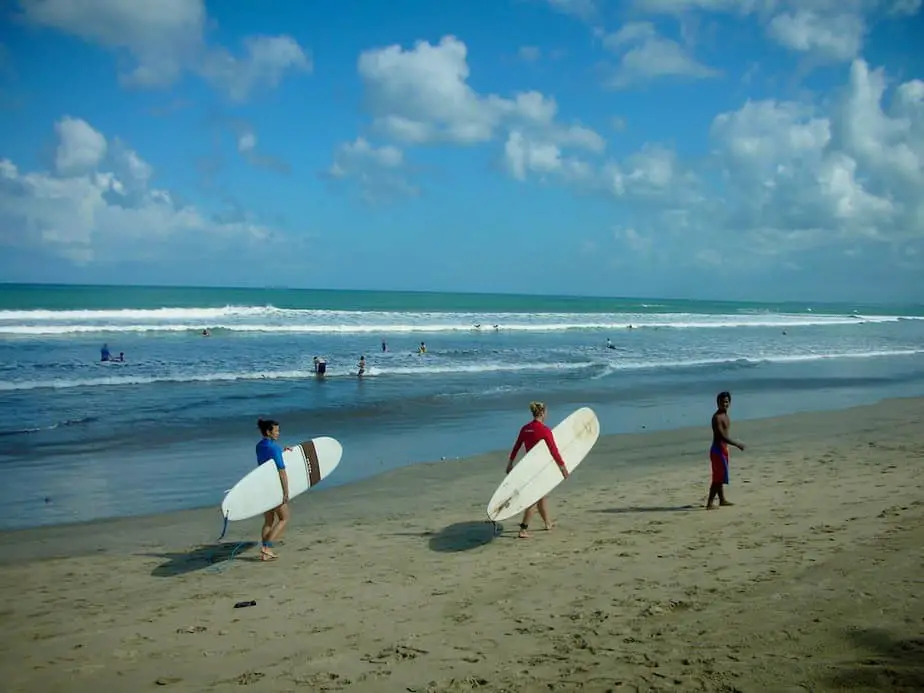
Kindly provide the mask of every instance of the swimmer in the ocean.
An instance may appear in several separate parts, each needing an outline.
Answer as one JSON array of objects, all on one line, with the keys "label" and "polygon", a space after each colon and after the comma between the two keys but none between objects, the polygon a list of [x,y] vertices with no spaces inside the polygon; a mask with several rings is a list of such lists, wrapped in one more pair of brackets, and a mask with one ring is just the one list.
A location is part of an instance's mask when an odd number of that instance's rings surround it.
[{"label": "swimmer in the ocean", "polygon": [[319,377],[323,377],[326,373],[326,363],[325,359],[315,356],[313,360],[315,373]]},{"label": "swimmer in the ocean", "polygon": [[366,362],[364,354],[360,359],[358,365],[358,371],[357,375],[361,378],[364,374],[366,369]]},{"label": "swimmer in the ocean", "polygon": [[607,338],[606,341],[606,347],[610,349],[615,349],[615,347],[612,342],[611,339]]},{"label": "swimmer in the ocean", "polygon": [[100,360],[104,362],[111,360],[111,354],[107,344],[104,344],[100,351],[101,356]]},{"label": "swimmer in the ocean", "polygon": [[427,348],[424,342],[420,342],[420,344],[417,351],[418,354],[423,354],[427,352]]}]

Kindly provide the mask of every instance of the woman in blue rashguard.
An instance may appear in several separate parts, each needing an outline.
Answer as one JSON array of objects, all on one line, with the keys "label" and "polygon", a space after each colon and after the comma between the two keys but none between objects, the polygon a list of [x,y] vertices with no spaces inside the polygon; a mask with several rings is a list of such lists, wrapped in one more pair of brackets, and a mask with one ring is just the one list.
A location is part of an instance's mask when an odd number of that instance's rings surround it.
[{"label": "woman in blue rashguard", "polygon": [[257,465],[273,460],[277,469],[282,487],[282,502],[279,506],[264,513],[264,522],[261,534],[261,560],[268,561],[279,557],[272,550],[273,542],[280,538],[289,520],[289,510],[288,506],[289,494],[287,474],[283,457],[283,448],[276,442],[279,437],[279,425],[277,421],[259,419],[258,427],[263,437],[256,446]]}]

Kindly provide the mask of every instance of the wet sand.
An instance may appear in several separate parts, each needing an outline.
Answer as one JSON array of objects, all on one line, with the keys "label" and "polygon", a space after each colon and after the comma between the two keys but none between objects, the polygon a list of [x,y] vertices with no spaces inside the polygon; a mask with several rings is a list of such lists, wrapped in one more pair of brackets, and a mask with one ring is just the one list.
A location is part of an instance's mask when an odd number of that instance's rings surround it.
[{"label": "wet sand", "polygon": [[[217,509],[0,533],[0,579],[6,598],[0,608],[0,666],[6,691],[522,691],[910,691],[924,688],[924,399],[904,399],[843,411],[734,422],[731,434],[748,444],[745,452],[732,451],[729,498],[736,505],[707,513],[702,508],[708,483],[709,410],[701,428],[603,437],[571,479],[557,488],[550,499],[557,527],[546,533],[536,517],[531,540],[515,539],[517,519],[506,520],[499,535],[483,519],[486,502],[502,477],[506,451],[460,460],[404,468],[352,485],[307,494],[293,501],[293,520],[275,563],[259,563],[255,545],[260,520],[232,524],[222,544],[213,543],[222,527]],[[252,599],[257,605],[235,610],[235,602]]]}]

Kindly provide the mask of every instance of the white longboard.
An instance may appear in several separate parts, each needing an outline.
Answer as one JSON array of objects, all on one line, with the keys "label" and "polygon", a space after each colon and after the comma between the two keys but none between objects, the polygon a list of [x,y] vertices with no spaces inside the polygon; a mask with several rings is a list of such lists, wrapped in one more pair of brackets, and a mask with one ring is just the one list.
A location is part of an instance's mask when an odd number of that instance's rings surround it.
[{"label": "white longboard", "polygon": [[[270,460],[253,469],[228,491],[221,505],[222,515],[230,521],[242,520],[259,515],[280,505],[282,501],[282,488],[277,468],[274,461]],[[332,473],[339,463],[342,455],[342,446],[336,439],[329,437],[318,437],[300,443],[283,452],[283,459],[287,472],[290,500],[308,490]]]},{"label": "white longboard", "polygon": [[[498,487],[487,506],[487,516],[494,521],[500,521],[521,513],[555,488],[564,478],[545,442],[540,442],[521,459]],[[568,416],[552,430],[558,448],[569,474],[581,463],[598,439],[600,431],[599,422],[595,413],[589,407],[582,407]]]}]

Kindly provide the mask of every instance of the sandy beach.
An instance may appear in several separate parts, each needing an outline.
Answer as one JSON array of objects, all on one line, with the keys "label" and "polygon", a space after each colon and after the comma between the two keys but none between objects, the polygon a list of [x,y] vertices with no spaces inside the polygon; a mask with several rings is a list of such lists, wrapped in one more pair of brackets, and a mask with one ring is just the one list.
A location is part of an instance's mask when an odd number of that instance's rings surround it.
[{"label": "sandy beach", "polygon": [[[783,691],[908,691],[924,689],[924,399],[903,399],[849,410],[737,422],[732,407],[733,434],[749,447],[732,451],[729,507],[707,513],[702,507],[708,483],[709,407],[696,429],[603,437],[581,467],[550,497],[556,528],[546,533],[536,518],[531,540],[515,539],[516,519],[506,521],[499,536],[483,521],[486,502],[502,477],[506,450],[467,459],[403,468],[354,485],[304,495],[293,502],[293,521],[275,563],[259,563],[253,546],[226,560],[236,543],[258,537],[259,520],[232,524],[221,546],[213,542],[222,529],[218,508],[0,534],[0,581],[6,598],[0,608],[0,660],[4,691],[267,691]],[[254,599],[256,606],[235,609],[235,602]]]}]

